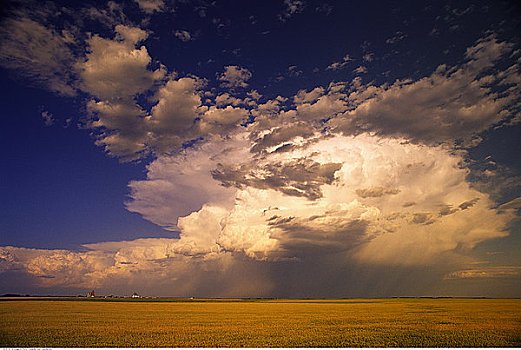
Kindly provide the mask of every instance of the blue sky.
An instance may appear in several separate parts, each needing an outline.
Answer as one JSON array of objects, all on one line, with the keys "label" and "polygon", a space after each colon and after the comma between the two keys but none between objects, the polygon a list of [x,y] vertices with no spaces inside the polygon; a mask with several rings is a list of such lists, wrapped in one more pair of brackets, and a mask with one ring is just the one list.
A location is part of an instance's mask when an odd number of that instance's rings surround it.
[{"label": "blue sky", "polygon": [[520,260],[521,147],[519,6],[513,2],[365,2],[285,0],[264,2],[135,0],[131,1],[54,2],[12,1],[3,10],[0,26],[0,55],[3,171],[1,181],[0,292],[73,294],[94,288],[105,294],[129,294],[137,289],[145,295],[263,296],[316,297],[415,295],[464,295],[519,296]]}]

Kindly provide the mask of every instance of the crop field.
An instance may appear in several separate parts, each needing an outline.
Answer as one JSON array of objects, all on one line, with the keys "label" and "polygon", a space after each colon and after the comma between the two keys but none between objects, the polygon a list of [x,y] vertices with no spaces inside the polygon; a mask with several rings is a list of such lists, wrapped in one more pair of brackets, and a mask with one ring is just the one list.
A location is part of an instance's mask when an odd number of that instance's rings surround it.
[{"label": "crop field", "polygon": [[126,300],[111,300],[78,298],[32,299],[0,298],[0,347],[521,347],[521,299],[410,299],[274,300],[206,300],[176,301],[156,299]]}]

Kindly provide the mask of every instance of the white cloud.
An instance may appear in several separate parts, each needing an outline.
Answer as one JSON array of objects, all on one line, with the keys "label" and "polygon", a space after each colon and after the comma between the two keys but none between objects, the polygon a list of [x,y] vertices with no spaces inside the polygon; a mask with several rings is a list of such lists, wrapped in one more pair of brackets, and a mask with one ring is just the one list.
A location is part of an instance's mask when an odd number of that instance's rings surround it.
[{"label": "white cloud", "polygon": [[[456,67],[439,66],[431,75],[416,81],[410,80],[397,81],[392,85],[375,86],[370,84],[363,86],[357,84],[347,99],[350,108],[343,115],[332,119],[329,123],[335,130],[354,134],[364,131],[371,131],[383,135],[395,135],[405,137],[412,141],[429,143],[444,142],[452,143],[457,139],[469,142],[479,133],[496,124],[519,115],[512,107],[517,103],[515,95],[520,91],[521,85],[512,80],[508,83],[501,73],[492,73],[488,71],[498,59],[509,52],[509,44],[499,42],[493,37],[488,37],[467,50],[468,62]],[[493,85],[511,86],[506,94],[494,92]],[[515,67],[509,76],[519,76],[519,67]]]},{"label": "white cloud", "polygon": [[363,73],[367,73],[368,71],[366,67],[364,66],[360,66],[358,67],[354,70],[352,71],[355,73],[359,74]]},{"label": "white cloud", "polygon": [[327,119],[332,117],[339,113],[346,111],[347,107],[347,103],[345,101],[345,94],[337,92],[333,90],[329,90],[328,93],[321,96],[320,95],[325,90],[316,88],[309,93],[303,93],[301,90],[294,99],[297,104],[296,110],[299,119],[307,121],[319,119]]},{"label": "white cloud", "polygon": [[293,66],[289,66],[288,69],[287,75],[290,77],[297,77],[303,74],[302,70],[299,70],[297,66],[291,65]]},{"label": "white cloud", "polygon": [[71,85],[74,78],[73,66],[75,59],[74,55],[69,46],[70,41],[65,32],[61,33],[51,28],[46,27],[28,18],[9,18],[3,21],[0,30],[0,64],[4,67],[14,70],[23,77],[27,78],[49,90],[64,95],[72,96],[76,94],[75,88]]},{"label": "white cloud", "polygon": [[394,44],[400,41],[401,41],[407,37],[407,35],[399,31],[395,33],[395,35],[387,39],[386,42],[388,44]]},{"label": "white cloud", "polygon": [[54,120],[53,116],[50,112],[46,111],[43,111],[41,114],[42,117],[44,122],[45,126],[49,126],[53,125],[55,120]]},{"label": "white cloud", "polygon": [[252,133],[251,138],[253,140],[254,144],[250,151],[257,153],[272,152],[289,147],[293,148],[301,145],[297,143],[297,140],[301,141],[303,145],[308,141],[313,139],[313,138],[317,133],[314,127],[304,122],[299,122],[297,123],[292,123],[285,125],[278,125],[268,130],[262,130],[262,132],[256,133]]},{"label": "white cloud", "polygon": [[299,90],[297,94],[293,99],[296,104],[308,103],[315,102],[321,97],[325,94],[325,89],[321,87],[318,87],[308,92],[305,90]]},{"label": "white cloud", "polygon": [[521,275],[521,266],[496,266],[494,267],[475,268],[469,269],[456,271],[449,274],[445,276],[445,279],[465,279],[498,278],[507,278],[516,277]]},{"label": "white cloud", "polygon": [[251,78],[252,74],[248,69],[237,66],[225,66],[225,72],[221,74],[218,78],[221,82],[222,80],[221,86],[230,88],[241,87],[245,88],[249,85],[245,82]]},{"label": "white cloud", "polygon": [[31,276],[37,289],[63,287],[76,291],[95,289],[98,295],[107,294],[128,295],[139,289],[143,295],[182,296],[211,296],[220,295],[234,297],[257,296],[267,295],[272,287],[262,272],[252,264],[240,260],[225,252],[208,254],[201,256],[183,254],[183,250],[190,242],[174,239],[139,239],[134,241],[108,242],[85,245],[87,252],[78,252],[63,250],[50,250],[9,247],[0,247],[0,273],[13,269]]},{"label": "white cloud", "polygon": [[188,77],[177,79],[170,79],[165,85],[160,88],[155,97],[158,102],[152,109],[150,115],[146,119],[146,129],[150,131],[149,136],[149,143],[152,149],[159,153],[179,149],[183,142],[199,136],[194,128],[195,119],[199,117],[206,109],[206,107],[201,106],[201,98],[199,94],[198,89],[202,86],[202,82],[195,78]]},{"label": "white cloud", "polygon": [[119,41],[123,41],[131,45],[135,45],[146,39],[148,36],[147,32],[138,27],[131,27],[119,24],[115,26],[116,38]]},{"label": "white cloud", "polygon": [[150,142],[147,132],[148,126],[145,119],[146,112],[135,100],[136,95],[150,90],[159,81],[164,78],[165,72],[163,66],[153,71],[149,69],[151,59],[144,45],[137,49],[136,45],[147,38],[148,34],[141,28],[118,25],[115,28],[115,36],[114,40],[102,38],[96,35],[87,41],[88,49],[86,59],[77,63],[76,68],[81,79],[80,85],[81,89],[95,97],[87,103],[87,108],[93,119],[89,126],[100,131],[97,144],[104,146],[109,154],[127,159],[138,158],[139,154],[148,151],[147,146]]},{"label": "white cloud", "polygon": [[87,104],[87,110],[92,116],[93,120],[89,126],[92,128],[98,128],[102,130],[97,140],[97,144],[104,147],[109,154],[127,159],[133,159],[139,153],[145,150],[146,146],[146,131],[144,127],[144,110],[132,100],[124,100],[116,102],[91,100]]},{"label": "white cloud", "polygon": [[[493,209],[494,203],[484,194],[472,189],[466,179],[467,171],[459,167],[462,158],[441,147],[431,147],[404,143],[400,140],[361,135],[356,137],[338,137],[328,138],[282,153],[271,153],[259,159],[248,156],[247,147],[240,146],[235,142],[221,141],[218,147],[191,151],[189,159],[169,161],[165,157],[161,161],[161,176],[155,175],[148,180],[132,184],[134,201],[128,204],[131,210],[140,212],[150,219],[152,212],[154,222],[165,224],[167,217],[171,226],[180,209],[173,209],[165,216],[163,210],[186,200],[181,196],[194,190],[192,180],[210,187],[201,189],[204,196],[193,195],[199,200],[191,206],[192,214],[179,220],[178,226],[182,226],[182,235],[198,231],[203,219],[212,228],[210,247],[214,243],[228,251],[238,251],[256,259],[303,259],[330,251],[341,252],[363,263],[413,266],[433,262],[443,253],[463,254],[482,241],[505,236],[506,225],[514,215]],[[327,180],[326,173],[316,178],[320,191],[313,197],[300,195],[305,186],[313,186],[311,174],[327,164],[333,164],[334,181]],[[195,176],[196,168],[205,179]],[[185,164],[186,171],[179,170],[180,164]],[[276,165],[278,173],[270,170],[272,165]],[[141,198],[148,195],[151,199],[143,202]],[[295,159],[308,159],[296,163]],[[226,186],[219,188],[219,181]],[[290,138],[287,142],[299,142]]]},{"label": "white cloud", "polygon": [[123,98],[132,99],[135,95],[151,88],[155,81],[163,77],[164,71],[160,69],[151,72],[148,68],[151,59],[145,46],[141,46],[138,50],[135,46],[147,37],[147,33],[141,29],[120,25],[116,27],[116,40],[105,39],[96,35],[88,40],[88,52],[85,61],[77,64],[77,69],[82,80],[81,87],[84,91],[102,100],[109,100]]},{"label": "white cloud", "polygon": [[[471,248],[480,241],[505,235],[503,229],[510,216],[499,214],[489,208],[494,204],[484,195],[471,189],[465,178],[466,172],[458,167],[459,157],[450,156],[446,150],[401,144],[399,140],[387,140],[364,136],[354,138],[334,138],[311,145],[305,152],[309,154],[319,153],[312,159],[319,161],[342,162],[343,168],[335,174],[337,179],[332,185],[322,185],[323,197],[315,201],[311,210],[304,198],[287,198],[283,195],[260,190],[247,189],[243,190],[240,203],[235,210],[242,213],[241,208],[252,206],[251,212],[254,227],[259,227],[260,215],[269,206],[275,206],[280,209],[270,211],[270,215],[292,220],[279,225],[267,225],[264,220],[259,240],[266,240],[267,232],[276,232],[279,242],[291,257],[291,245],[307,243],[306,250],[319,249],[321,240],[327,232],[341,232],[352,225],[351,230],[346,231],[346,244],[355,246],[362,241],[368,242],[354,255],[367,262],[381,262],[401,264],[415,264],[431,259],[439,253],[456,249],[460,245]],[[450,216],[440,216],[441,205],[457,205],[474,198],[480,198],[477,205],[465,210],[459,210]],[[360,190],[378,186],[394,190],[377,198],[360,196]],[[408,259],[403,259],[403,253],[415,246],[414,251],[423,252],[417,255],[408,253]],[[435,221],[421,220],[419,213],[431,217]],[[403,208],[403,204],[416,201],[415,206]],[[249,221],[241,215],[243,225]],[[286,157],[290,158],[296,156],[290,152]],[[299,238],[298,232],[307,233]],[[271,240],[266,245],[276,243]]]},{"label": "white cloud", "polygon": [[190,128],[196,117],[198,117],[198,111],[201,104],[201,99],[197,91],[200,84],[197,79],[189,78],[182,78],[177,80],[173,79],[169,80],[164,86],[160,88],[156,96],[158,103],[152,108],[152,112],[148,121],[158,133],[170,133],[175,134]]},{"label": "white cloud", "polygon": [[142,11],[148,14],[151,14],[157,11],[157,12],[161,12],[164,10],[165,6],[164,0],[134,0],[139,6]]},{"label": "white cloud", "polygon": [[[149,165],[147,179],[130,183],[132,200],[127,203],[128,210],[140,213],[149,220],[170,229],[180,229],[180,239],[143,239],[127,242],[110,242],[85,245],[86,251],[42,250],[8,247],[0,247],[0,269],[4,272],[16,269],[34,277],[40,286],[75,286],[81,288],[104,288],[113,292],[146,285],[153,286],[155,294],[168,289],[168,295],[189,295],[197,292],[201,295],[265,295],[278,287],[273,282],[289,271],[299,273],[326,259],[325,271],[334,271],[350,266],[399,266],[411,268],[439,265],[441,261],[469,261],[466,256],[477,243],[507,235],[505,230],[514,213],[494,208],[488,196],[472,188],[466,179],[467,171],[459,167],[462,157],[446,148],[411,144],[399,139],[383,138],[368,135],[327,137],[291,151],[255,157],[249,150],[248,132],[224,139],[219,138],[175,156],[161,156]],[[216,176],[215,169],[246,169],[246,176],[237,178],[241,183],[220,185],[224,178]],[[320,195],[314,198],[297,195],[306,181],[319,181]],[[475,277],[479,272],[457,269],[449,278]],[[280,266],[266,275],[263,268],[274,265]],[[324,165],[339,163],[332,169],[333,179]],[[273,163],[282,172],[274,173]],[[233,179],[233,173],[226,173],[227,179]],[[236,271],[248,272],[248,278]],[[313,282],[306,273],[307,284]],[[265,184],[244,181],[257,181],[261,179]],[[496,271],[494,276],[506,275]]]},{"label": "white cloud", "polygon": [[302,12],[305,6],[305,2],[301,0],[284,0],[285,9],[284,9],[283,13],[278,16],[279,19],[284,22],[290,18],[294,15],[299,13]]},{"label": "white cloud", "polygon": [[194,39],[193,38],[192,36],[188,31],[184,30],[176,30],[174,33],[175,37],[184,42],[187,42]]},{"label": "white cloud", "polygon": [[238,98],[234,97],[227,93],[222,93],[215,98],[215,102],[217,106],[224,106],[229,105],[236,106],[244,104],[244,101]]},{"label": "white cloud", "polygon": [[319,6],[318,5],[315,9],[316,12],[323,14],[327,16],[330,15],[333,10],[333,6],[329,5],[331,4],[324,3]]},{"label": "white cloud", "polygon": [[343,68],[349,64],[349,62],[353,60],[350,56],[350,55],[346,54],[341,62],[334,62],[327,67],[328,70],[338,70],[342,68]]},{"label": "white cloud", "polygon": [[253,99],[253,100],[258,101],[262,96],[257,90],[253,90],[247,93],[247,95]]},{"label": "white cloud", "polygon": [[238,135],[231,139],[219,141],[217,137],[214,142],[207,143],[192,149],[188,149],[176,156],[164,156],[160,157],[147,166],[147,180],[139,181],[133,181],[129,184],[132,200],[126,203],[127,209],[142,214],[146,219],[171,230],[177,229],[177,218],[198,210],[205,204],[212,206],[217,204],[223,207],[230,206],[233,201],[234,190],[224,187],[212,179],[211,171],[220,163],[224,164],[237,162],[250,158],[246,135]]},{"label": "white cloud", "polygon": [[225,108],[219,108],[212,106],[201,116],[198,126],[202,134],[207,134],[218,133],[223,131],[227,131],[229,125],[232,129],[236,127],[247,119],[249,115],[249,111],[243,108],[228,106]]},{"label": "white cloud", "polygon": [[[249,98],[241,100],[226,93],[219,95],[215,99],[217,106],[207,106],[202,104],[205,81],[195,77],[176,78],[172,76],[160,86],[153,85],[166,73],[161,69],[152,72],[146,68],[150,59],[143,46],[140,50],[134,49],[129,43],[130,37],[135,42],[144,38],[144,31],[126,32],[121,31],[119,42],[99,38],[110,48],[116,47],[121,60],[128,54],[132,58],[124,62],[136,72],[130,79],[116,69],[106,74],[100,63],[91,58],[84,64],[91,63],[93,68],[84,69],[86,90],[98,97],[101,101],[92,100],[88,104],[88,110],[94,118],[89,126],[100,131],[98,144],[103,145],[110,154],[129,159],[135,159],[145,153],[152,152],[156,154],[180,150],[184,142],[214,134],[222,134],[238,127],[249,115],[249,110],[233,106],[243,105],[256,106],[256,102]],[[227,84],[238,86],[245,85],[243,79],[251,74],[247,71],[233,67],[223,79],[228,78]],[[157,102],[148,112],[135,102],[135,96],[141,92],[152,91],[152,87],[158,90],[150,101]],[[104,53],[111,52],[104,49]]]},{"label": "white cloud", "polygon": [[374,59],[374,55],[375,57],[374,53],[368,53],[363,56],[363,60],[367,62],[372,62]]},{"label": "white cloud", "polygon": [[[385,266],[385,271],[396,268],[420,269],[424,266],[441,268],[439,279],[476,277],[479,272],[462,270],[473,247],[482,242],[507,235],[506,227],[515,216],[511,210],[494,209],[494,204],[487,195],[472,188],[466,178],[468,171],[460,167],[463,156],[446,148],[406,143],[403,139],[385,138],[369,135],[324,137],[286,152],[275,152],[258,157],[249,151],[253,143],[247,132],[227,138],[214,137],[211,141],[173,156],[163,155],[149,165],[147,179],[130,183],[132,199],[127,203],[128,209],[141,214],[147,219],[172,230],[180,229],[180,239],[143,239],[127,242],[110,242],[85,245],[86,253],[61,250],[34,250],[10,247],[0,247],[0,268],[3,272],[16,270],[31,275],[39,286],[75,286],[81,288],[103,288],[111,293],[148,285],[157,293],[168,290],[167,295],[198,295],[243,296],[285,292],[282,280],[288,273],[303,274],[297,281],[309,283],[307,290],[321,290],[319,275],[328,271],[328,276],[343,276],[342,271],[362,266]],[[314,198],[298,195],[309,181],[318,181],[320,194]],[[231,172],[217,177],[217,169],[245,169],[246,176],[234,178]],[[344,292],[354,277],[349,277],[339,290]],[[298,138],[288,137],[286,143],[300,144]],[[309,266],[316,266],[311,279]],[[504,272],[495,272],[495,277],[506,276]],[[230,180],[224,187],[220,184],[226,179]]]},{"label": "white cloud", "polygon": [[[102,24],[111,29],[115,27],[116,25],[128,23],[129,21],[125,14],[122,6],[114,1],[108,1],[105,8],[98,6],[92,6],[80,9],[78,13],[73,13],[74,16],[78,16],[74,19],[79,22],[83,20],[83,16],[84,17],[94,20]],[[72,14],[72,10],[68,13]],[[62,8],[62,10],[66,8]]]}]

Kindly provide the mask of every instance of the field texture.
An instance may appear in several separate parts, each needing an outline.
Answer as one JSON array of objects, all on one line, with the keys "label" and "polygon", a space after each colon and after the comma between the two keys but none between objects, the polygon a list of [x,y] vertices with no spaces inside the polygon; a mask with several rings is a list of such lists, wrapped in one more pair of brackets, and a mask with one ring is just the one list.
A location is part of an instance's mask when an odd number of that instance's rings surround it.
[{"label": "field texture", "polygon": [[21,300],[0,298],[0,347],[414,347],[521,347],[521,300],[495,299],[389,299],[367,300],[300,300],[220,301],[162,302],[142,300],[137,301],[53,300]]}]

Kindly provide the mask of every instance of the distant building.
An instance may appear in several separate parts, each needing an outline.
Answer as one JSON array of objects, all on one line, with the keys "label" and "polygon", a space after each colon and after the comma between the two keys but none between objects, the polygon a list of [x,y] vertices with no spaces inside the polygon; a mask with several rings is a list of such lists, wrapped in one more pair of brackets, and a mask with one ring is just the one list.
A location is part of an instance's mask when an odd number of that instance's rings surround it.
[{"label": "distant building", "polygon": [[137,293],[135,291],[131,297],[134,298],[141,298],[141,296]]}]

